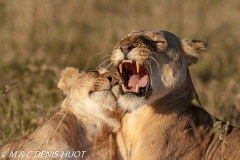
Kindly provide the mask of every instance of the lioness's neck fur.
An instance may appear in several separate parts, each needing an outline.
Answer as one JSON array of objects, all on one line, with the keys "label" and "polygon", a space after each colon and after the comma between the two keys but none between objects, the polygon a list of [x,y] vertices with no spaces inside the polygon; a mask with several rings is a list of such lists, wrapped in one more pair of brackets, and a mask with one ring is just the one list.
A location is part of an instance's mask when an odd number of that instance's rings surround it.
[{"label": "lioness's neck fur", "polygon": [[[56,151],[56,150],[60,152],[65,151],[75,151],[79,150],[80,151],[84,150],[84,143],[81,144],[81,140],[77,133],[81,133],[80,130],[84,128],[79,126],[78,122],[76,119],[75,115],[68,111],[64,109],[62,109],[51,117],[50,119],[45,122],[43,126],[39,127],[33,132],[26,136],[22,137],[19,139],[15,141],[13,141],[5,145],[0,147],[1,152],[2,151],[7,151],[8,153],[12,151],[18,151],[19,154],[22,150],[26,153],[30,152],[28,151],[34,151],[29,155],[32,159],[34,156],[35,151],[45,151],[47,150],[52,151]],[[90,143],[88,142],[84,142],[86,143]],[[5,158],[8,159],[8,157]],[[72,138],[67,138],[70,137]]]},{"label": "lioness's neck fur", "polygon": [[199,101],[194,87],[191,81],[190,76],[188,73],[189,78],[177,89],[155,102],[155,104],[146,106],[133,113],[127,113],[122,120],[122,128],[118,135],[118,145],[122,147],[117,149],[122,153],[119,153],[119,159],[149,159],[153,160],[170,159],[188,159],[186,160],[199,159],[221,159],[225,157],[228,159],[239,159],[239,143],[235,143],[240,141],[240,132],[238,128],[234,128],[229,125],[227,129],[222,131],[224,134],[223,139],[220,139],[220,131],[213,128],[214,124],[217,120],[205,111]]},{"label": "lioness's neck fur", "polygon": [[108,134],[114,130],[115,129],[113,125],[114,124],[116,123],[117,115],[117,109],[116,112],[108,113],[108,116],[105,116],[101,113],[96,114],[92,114],[90,113],[94,111],[84,110],[81,108],[88,108],[92,109],[96,108],[100,108],[103,107],[99,104],[94,102],[88,102],[87,104],[83,102],[81,103],[82,105],[82,107],[76,107],[70,106],[66,103],[66,99],[62,102],[61,108],[66,110],[71,113],[73,113],[76,118],[76,120],[84,129],[85,135],[84,133],[85,138],[87,137],[89,142],[90,141],[93,145],[93,143],[96,139],[97,138],[102,139],[103,134],[104,132]]},{"label": "lioness's neck fur", "polygon": [[195,100],[197,104],[202,107],[200,102],[199,101],[198,96],[192,83],[191,77],[190,76],[188,68],[187,70],[186,79],[181,86],[180,86],[174,90],[173,90],[165,96],[164,97],[157,100],[153,103],[153,106],[160,106],[158,107],[154,107],[154,109],[158,112],[162,114],[169,113],[173,112],[171,113],[178,112],[175,110],[182,111],[187,110],[193,106],[189,105],[192,104],[194,101]]}]

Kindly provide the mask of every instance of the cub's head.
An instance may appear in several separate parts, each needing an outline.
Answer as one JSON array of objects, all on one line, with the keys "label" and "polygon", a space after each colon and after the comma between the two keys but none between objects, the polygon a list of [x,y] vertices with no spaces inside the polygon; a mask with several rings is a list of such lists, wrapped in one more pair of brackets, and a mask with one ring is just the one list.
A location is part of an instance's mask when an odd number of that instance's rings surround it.
[{"label": "cub's head", "polygon": [[80,72],[76,69],[71,67],[69,67],[62,71],[61,78],[57,86],[63,91],[65,95],[67,95],[66,99],[62,102],[62,108],[67,108],[71,110],[74,114],[82,116],[96,117],[105,120],[109,118],[108,114],[116,109],[116,100],[119,94],[119,86],[118,84],[120,79],[117,74],[106,70],[102,68],[98,70],[93,70],[88,73]]},{"label": "cub's head", "polygon": [[165,31],[147,31],[143,30],[141,31],[133,31],[121,40],[113,51],[111,59],[114,65],[117,69],[121,77],[123,83],[121,88],[119,100],[119,105],[129,111],[133,111],[145,104],[149,104],[163,97],[177,88],[182,85],[186,78],[188,67],[192,64],[197,62],[200,55],[201,54],[206,51],[206,42],[197,40],[187,40],[181,39],[169,32]]}]

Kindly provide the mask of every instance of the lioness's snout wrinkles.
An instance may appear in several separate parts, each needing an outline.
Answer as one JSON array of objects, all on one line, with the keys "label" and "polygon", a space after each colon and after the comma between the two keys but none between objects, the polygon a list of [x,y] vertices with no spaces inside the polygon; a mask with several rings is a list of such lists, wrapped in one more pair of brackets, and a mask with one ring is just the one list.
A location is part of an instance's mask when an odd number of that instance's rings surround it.
[{"label": "lioness's snout wrinkles", "polygon": [[134,47],[135,46],[130,43],[122,43],[121,45],[120,43],[120,48],[122,52],[126,55],[134,48]]}]

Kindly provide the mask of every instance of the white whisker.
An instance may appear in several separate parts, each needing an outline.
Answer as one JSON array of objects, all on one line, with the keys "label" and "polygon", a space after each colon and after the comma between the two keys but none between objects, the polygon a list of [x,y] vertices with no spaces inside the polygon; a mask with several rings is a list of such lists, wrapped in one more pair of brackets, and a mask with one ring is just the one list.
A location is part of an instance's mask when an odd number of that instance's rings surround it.
[{"label": "white whisker", "polygon": [[151,78],[152,76],[152,68],[150,64],[151,64],[151,58],[150,61],[146,61],[147,69],[149,70],[150,76]]},{"label": "white whisker", "polygon": [[111,63],[107,65],[106,69],[108,69],[113,63],[112,61]]},{"label": "white whisker", "polygon": [[103,59],[103,58],[111,56],[112,55],[109,54],[105,55],[97,59],[98,60]]},{"label": "white whisker", "polygon": [[107,54],[105,52],[109,51],[111,49],[108,49],[102,52],[94,54],[96,55],[98,55]]},{"label": "white whisker", "polygon": [[150,56],[152,60],[154,60],[158,67],[158,70],[160,70],[160,68],[159,64],[156,59],[151,56]]},{"label": "white whisker", "polygon": [[95,68],[98,69],[105,63],[111,60],[110,58],[106,60],[99,65],[97,65],[99,66]]},{"label": "white whisker", "polygon": [[150,75],[152,78],[152,68],[149,62],[150,71]]},{"label": "white whisker", "polygon": [[158,58],[158,54],[155,52],[149,52],[155,54]]}]

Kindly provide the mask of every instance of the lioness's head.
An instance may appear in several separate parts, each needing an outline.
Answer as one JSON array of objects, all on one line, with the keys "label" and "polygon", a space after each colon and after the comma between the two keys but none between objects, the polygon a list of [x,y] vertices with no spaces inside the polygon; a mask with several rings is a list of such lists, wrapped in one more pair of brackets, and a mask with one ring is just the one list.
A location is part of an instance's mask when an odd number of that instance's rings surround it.
[{"label": "lioness's head", "polygon": [[80,72],[76,69],[71,67],[69,67],[62,71],[62,76],[58,84],[58,86],[67,96],[62,105],[63,106],[71,109],[76,115],[85,116],[90,116],[97,117],[104,120],[104,119],[108,118],[107,113],[116,109],[116,100],[119,94],[119,86],[118,84],[120,79],[118,75],[114,73],[102,68],[98,70],[93,70],[88,73]]},{"label": "lioness's head", "polygon": [[113,51],[111,59],[114,65],[117,69],[123,82],[121,89],[121,95],[118,100],[121,107],[130,111],[132,111],[140,107],[145,104],[151,103],[163,97],[177,88],[182,85],[186,78],[187,72],[187,67],[198,61],[200,54],[206,51],[206,42],[197,40],[187,40],[181,39],[169,32],[156,30],[152,31],[147,31],[144,30],[140,31],[133,31],[121,40]]}]

